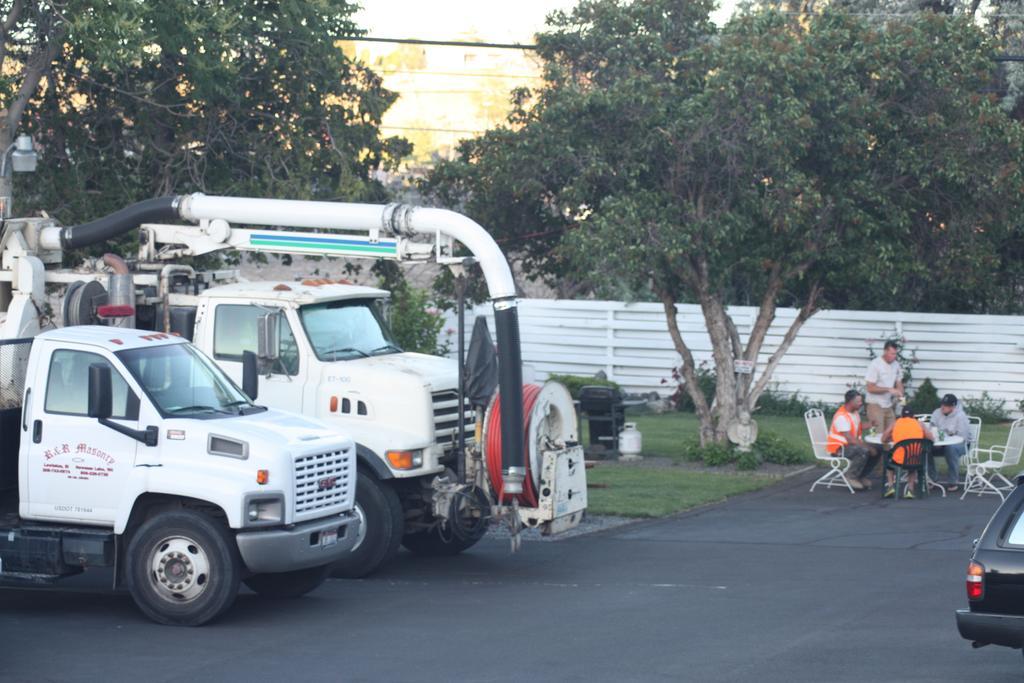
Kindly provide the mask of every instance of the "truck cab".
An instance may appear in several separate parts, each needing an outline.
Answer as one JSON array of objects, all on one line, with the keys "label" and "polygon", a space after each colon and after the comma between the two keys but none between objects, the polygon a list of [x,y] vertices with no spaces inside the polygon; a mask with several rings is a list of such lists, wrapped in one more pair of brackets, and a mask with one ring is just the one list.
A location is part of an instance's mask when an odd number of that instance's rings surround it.
[{"label": "truck cab", "polygon": [[[257,351],[260,318],[269,316],[274,322],[278,342],[275,357],[260,359],[259,397],[267,405],[314,416],[350,435],[360,447],[366,465],[383,478],[413,478],[443,472],[445,462],[453,457],[457,430],[457,367],[453,360],[404,351],[395,343],[384,316],[389,293],[375,288],[317,280],[299,282],[242,282],[209,288],[198,296],[194,342],[217,362],[232,379],[241,383],[243,351]],[[473,415],[467,411],[467,425],[472,433]]]},{"label": "truck cab", "polygon": [[167,334],[101,326],[78,326],[45,332],[32,339],[0,341],[0,585],[46,585],[93,567],[115,567],[117,584],[127,586],[143,613],[164,624],[201,624],[219,615],[232,604],[241,580],[262,595],[297,595],[312,589],[326,577],[328,565],[350,549],[358,536],[358,517],[352,512],[355,492],[355,450],[352,442],[313,420],[256,405],[214,363],[184,339]]},{"label": "truck cab", "polygon": [[[241,282],[215,286],[198,293],[193,339],[236,383],[241,381],[245,351],[259,352],[259,397],[268,406],[303,412],[354,438],[359,466],[356,511],[366,529],[353,552],[336,565],[336,575],[355,577],[366,575],[393,555],[403,539],[431,526],[431,482],[453,465],[457,454],[458,412],[458,370],[454,360],[401,350],[390,333],[385,314],[389,293],[379,289],[325,280]],[[474,415],[468,403],[464,412],[469,443],[473,443]],[[260,349],[261,337],[270,334],[272,350]]]}]

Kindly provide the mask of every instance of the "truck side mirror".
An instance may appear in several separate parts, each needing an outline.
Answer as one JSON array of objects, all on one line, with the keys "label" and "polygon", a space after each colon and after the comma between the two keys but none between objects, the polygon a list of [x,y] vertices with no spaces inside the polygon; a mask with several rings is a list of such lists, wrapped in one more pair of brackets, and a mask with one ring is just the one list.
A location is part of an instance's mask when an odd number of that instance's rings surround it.
[{"label": "truck side mirror", "polygon": [[259,377],[257,355],[251,351],[243,351],[242,358],[242,388],[244,393],[253,401],[257,400],[258,392],[258,381]]},{"label": "truck side mirror", "polygon": [[278,360],[280,353],[280,340],[279,333],[281,311],[270,311],[257,316],[257,355],[259,360],[268,361]]},{"label": "truck side mirror", "polygon": [[88,378],[88,416],[92,418],[107,419],[111,417],[112,411],[112,380],[110,366],[98,363],[89,365]]}]

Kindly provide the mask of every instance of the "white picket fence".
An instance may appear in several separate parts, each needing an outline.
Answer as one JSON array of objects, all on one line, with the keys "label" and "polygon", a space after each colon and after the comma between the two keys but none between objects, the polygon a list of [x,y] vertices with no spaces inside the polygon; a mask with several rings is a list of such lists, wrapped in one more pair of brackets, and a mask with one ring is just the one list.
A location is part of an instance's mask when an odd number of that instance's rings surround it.
[{"label": "white picket fence", "polygon": [[[1017,402],[1024,397],[1024,317],[829,310],[819,313],[807,322],[772,377],[776,388],[786,394],[796,392],[812,400],[836,403],[851,384],[863,382],[871,342],[878,352],[882,339],[894,335],[906,337],[906,350],[914,352],[918,360],[912,370],[915,385],[929,377],[941,394],[951,392],[963,397],[979,397],[984,390],[1017,414]],[[657,392],[665,396],[675,390],[670,371],[681,362],[668,333],[661,304],[539,299],[521,299],[519,311],[525,374],[533,380],[542,380],[551,374],[595,375],[599,370],[632,392]],[[698,362],[711,363],[711,346],[698,305],[682,305],[677,308],[680,330]],[[780,309],[763,346],[757,369],[759,373],[796,315],[796,309]],[[751,307],[731,307],[730,312],[745,343],[758,309]],[[488,303],[467,312],[466,345],[475,315],[486,315],[493,336],[493,316]],[[443,334],[455,349],[454,318],[451,314]]]}]

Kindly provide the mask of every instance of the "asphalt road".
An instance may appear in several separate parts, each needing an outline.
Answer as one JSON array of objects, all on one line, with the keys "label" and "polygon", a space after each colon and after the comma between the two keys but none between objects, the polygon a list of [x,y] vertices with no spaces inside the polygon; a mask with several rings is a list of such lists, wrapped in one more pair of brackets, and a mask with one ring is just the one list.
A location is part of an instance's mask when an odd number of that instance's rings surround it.
[{"label": "asphalt road", "polygon": [[578,681],[1021,681],[1024,665],[1021,652],[991,647],[975,650],[956,633],[953,611],[965,603],[963,578],[971,543],[997,504],[992,498],[881,502],[876,493],[852,495],[834,490],[808,494],[802,481],[792,481],[691,514],[556,542],[530,543],[511,557],[504,542],[489,539],[460,557],[425,561],[403,552],[389,569],[366,581],[333,580],[299,601],[272,602],[245,593],[222,621],[199,629],[162,628],[144,620],[126,596],[101,593],[0,591],[0,680],[7,681]]}]

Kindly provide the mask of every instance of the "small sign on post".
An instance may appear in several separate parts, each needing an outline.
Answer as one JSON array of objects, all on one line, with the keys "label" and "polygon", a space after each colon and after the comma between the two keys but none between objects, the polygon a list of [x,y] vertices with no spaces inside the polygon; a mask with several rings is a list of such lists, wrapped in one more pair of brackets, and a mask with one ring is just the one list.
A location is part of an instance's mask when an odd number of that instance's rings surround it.
[{"label": "small sign on post", "polygon": [[749,375],[754,373],[755,362],[750,360],[743,360],[739,359],[734,361],[735,370],[736,374],[745,374]]}]

